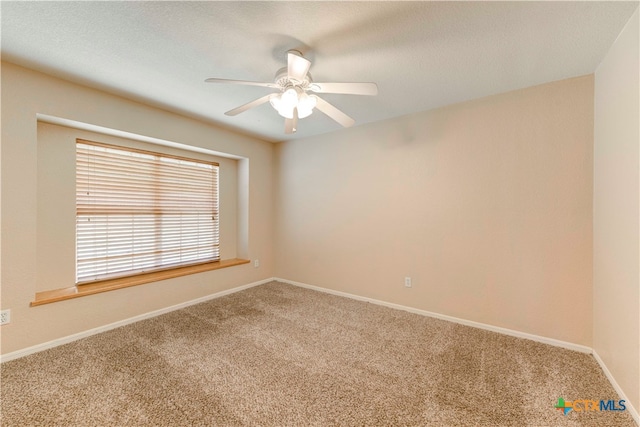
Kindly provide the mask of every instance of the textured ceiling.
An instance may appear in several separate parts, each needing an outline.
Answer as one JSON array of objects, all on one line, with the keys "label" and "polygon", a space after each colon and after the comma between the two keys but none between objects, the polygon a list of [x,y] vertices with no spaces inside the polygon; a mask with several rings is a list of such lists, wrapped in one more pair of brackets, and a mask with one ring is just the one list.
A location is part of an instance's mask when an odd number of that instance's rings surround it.
[{"label": "textured ceiling", "polygon": [[379,96],[323,95],[325,99],[354,118],[357,125],[417,112],[471,99],[561,79],[593,73],[639,2],[262,2],[1,2],[2,59],[177,112],[192,116],[274,142],[340,130],[340,126],[318,111],[300,122],[295,136],[284,135],[284,121],[267,103],[234,117],[224,116],[224,112],[268,93],[271,89],[203,83],[209,77],[273,82],[275,72],[286,64],[286,50],[297,47],[313,63],[310,71],[315,81],[373,81],[379,85]]}]

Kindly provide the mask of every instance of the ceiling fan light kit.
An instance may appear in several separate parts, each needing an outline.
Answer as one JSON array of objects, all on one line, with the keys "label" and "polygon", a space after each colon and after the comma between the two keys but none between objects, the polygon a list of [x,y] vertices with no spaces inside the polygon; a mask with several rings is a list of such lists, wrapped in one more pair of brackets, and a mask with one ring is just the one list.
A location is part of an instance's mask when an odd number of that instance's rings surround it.
[{"label": "ceiling fan light kit", "polygon": [[307,92],[364,95],[377,95],[377,85],[373,83],[313,83],[309,70],[311,63],[300,52],[290,49],[287,53],[287,66],[279,70],[276,74],[274,83],[245,81],[214,78],[205,79],[205,82],[260,86],[278,90],[278,92],[267,95],[228,111],[224,114],[232,116],[239,114],[249,109],[267,102],[285,119],[285,134],[296,133],[298,120],[310,116],[316,108],[344,127],[352,126],[356,121],[331,104],[314,94],[310,94]]},{"label": "ceiling fan light kit", "polygon": [[277,112],[283,117],[291,119],[294,117],[294,110],[297,109],[297,115],[300,119],[310,116],[317,103],[317,97],[314,95],[309,95],[305,92],[297,88],[292,87],[279,94],[272,94],[269,99],[270,103]]}]

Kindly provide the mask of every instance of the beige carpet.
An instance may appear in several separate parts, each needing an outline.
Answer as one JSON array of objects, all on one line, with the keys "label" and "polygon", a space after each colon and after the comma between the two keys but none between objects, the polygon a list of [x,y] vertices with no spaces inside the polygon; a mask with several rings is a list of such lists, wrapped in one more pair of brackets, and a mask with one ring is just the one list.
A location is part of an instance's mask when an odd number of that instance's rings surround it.
[{"label": "beige carpet", "polygon": [[619,399],[592,356],[284,284],[274,282],[2,364],[1,426],[71,425],[78,426],[220,426],[229,425],[274,426],[367,426],[388,425],[437,426],[636,426],[628,412],[571,412],[565,415],[553,407],[560,396],[569,401],[577,399]]}]

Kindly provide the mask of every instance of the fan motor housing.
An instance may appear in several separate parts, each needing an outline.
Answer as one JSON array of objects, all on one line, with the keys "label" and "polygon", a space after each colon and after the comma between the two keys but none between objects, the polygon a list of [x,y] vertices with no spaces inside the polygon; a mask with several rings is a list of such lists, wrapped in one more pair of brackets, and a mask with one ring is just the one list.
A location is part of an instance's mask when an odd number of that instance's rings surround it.
[{"label": "fan motor housing", "polygon": [[284,89],[291,86],[298,87],[302,89],[306,89],[312,82],[312,78],[310,73],[307,73],[303,81],[299,81],[294,79],[290,79],[288,75],[288,67],[283,67],[276,72],[274,82],[279,86]]}]

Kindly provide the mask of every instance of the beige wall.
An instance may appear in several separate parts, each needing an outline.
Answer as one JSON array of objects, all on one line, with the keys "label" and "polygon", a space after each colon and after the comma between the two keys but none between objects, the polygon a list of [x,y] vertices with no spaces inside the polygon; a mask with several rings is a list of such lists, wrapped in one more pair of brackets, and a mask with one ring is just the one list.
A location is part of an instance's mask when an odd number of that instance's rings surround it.
[{"label": "beige wall", "polygon": [[[276,155],[276,273],[279,277],[451,316],[588,346],[592,344],[592,222],[593,76],[585,76],[508,93],[383,122],[366,125],[318,137],[278,144]],[[404,288],[404,276],[413,278],[413,288]]]},{"label": "beige wall", "polygon": [[636,409],[640,410],[640,184],[640,121],[639,12],[637,10],[598,68],[595,75],[594,172],[594,270],[594,348]]},{"label": "beige wall", "polygon": [[[7,63],[2,63],[1,198],[2,213],[1,308],[11,308],[11,323],[1,327],[1,350],[4,354],[215,293],[274,276],[272,249],[273,199],[273,144],[236,134],[208,124],[51,77]],[[73,286],[72,267],[53,265],[54,239],[62,239],[55,257],[68,258],[73,238],[68,225],[74,219],[69,217],[68,194],[61,189],[71,179],[68,168],[70,158],[64,150],[49,150],[49,144],[64,144],[59,138],[69,138],[75,132],[67,128],[48,125],[38,126],[37,113],[170,141],[189,146],[226,153],[243,159],[225,161],[225,169],[236,176],[221,175],[222,196],[234,206],[225,206],[229,217],[221,231],[226,232],[221,250],[223,256],[240,256],[260,259],[260,268],[243,265],[36,307],[28,307],[38,290]],[[57,207],[62,217],[56,217],[49,211]],[[61,193],[44,195],[46,189]],[[54,169],[57,163],[61,168],[57,174]],[[237,194],[229,194],[235,185]],[[77,130],[78,137],[87,133]]]}]

